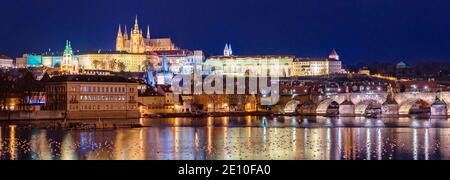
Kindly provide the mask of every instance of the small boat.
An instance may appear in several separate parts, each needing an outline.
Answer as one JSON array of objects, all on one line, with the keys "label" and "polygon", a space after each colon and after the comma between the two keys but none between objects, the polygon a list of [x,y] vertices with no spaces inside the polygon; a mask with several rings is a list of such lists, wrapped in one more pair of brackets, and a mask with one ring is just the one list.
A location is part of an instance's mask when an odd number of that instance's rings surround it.
[{"label": "small boat", "polygon": [[162,115],[158,114],[154,114],[149,116],[151,118],[162,118]]}]

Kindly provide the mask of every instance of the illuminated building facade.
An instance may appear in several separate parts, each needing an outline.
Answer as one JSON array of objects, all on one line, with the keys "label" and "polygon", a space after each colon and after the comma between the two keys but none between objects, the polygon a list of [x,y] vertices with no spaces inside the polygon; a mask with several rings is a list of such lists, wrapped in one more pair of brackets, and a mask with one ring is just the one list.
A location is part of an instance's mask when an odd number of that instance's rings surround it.
[{"label": "illuminated building facade", "polygon": [[0,68],[10,68],[14,67],[13,59],[7,56],[1,55],[0,56]]},{"label": "illuminated building facade", "polygon": [[157,62],[156,67],[157,69],[161,69],[162,70],[164,62],[166,59],[168,69],[167,70],[175,74],[192,74],[195,68],[196,69],[201,69],[204,59],[205,59],[203,51],[175,50],[171,50],[173,51],[159,51],[153,52],[154,56],[152,57],[157,58],[157,59],[153,61]]},{"label": "illuminated building facade", "polygon": [[163,59],[167,60],[168,71],[174,74],[186,74],[193,73],[194,67],[201,69],[204,56],[202,51],[178,50],[160,51],[141,53],[132,53],[116,51],[105,51],[101,50],[93,51],[73,52],[70,42],[67,42],[63,56],[58,56],[46,54],[40,55],[30,54],[26,54],[21,58],[26,63],[26,67],[40,67],[61,68],[61,71],[68,73],[75,74],[81,71],[94,70],[103,70],[117,72],[123,71],[126,72],[144,72],[148,70],[148,61],[154,70],[159,71],[162,69]]},{"label": "illuminated building facade", "polygon": [[133,72],[139,72],[143,71],[144,66],[144,62],[148,58],[146,54],[130,54],[125,52],[109,51],[104,51],[98,50],[100,51],[83,52],[77,55],[78,62],[81,69],[102,70],[118,71]]},{"label": "illuminated building facade", "polygon": [[82,115],[93,116],[97,113],[102,113],[106,116],[101,117],[108,117],[108,113],[119,114],[127,113],[130,117],[139,115],[137,99],[138,101],[138,83],[129,80],[125,78],[110,76],[75,75],[65,75],[63,76],[55,76],[46,82],[45,90],[46,92],[46,109],[60,111],[65,111],[71,115]]},{"label": "illuminated building facade", "polygon": [[339,58],[339,56],[336,52],[334,49],[328,58],[298,58],[294,59],[293,64],[293,76],[318,76],[334,74],[345,73],[345,72],[342,68],[342,63]]},{"label": "illuminated building facade", "polygon": [[106,70],[120,72],[118,71],[133,72],[143,72],[148,71],[147,62],[151,63],[154,71],[161,71],[165,59],[167,63],[168,71],[174,74],[188,74],[193,72],[194,66],[200,69],[204,56],[202,51],[176,50],[172,50],[170,51],[160,51],[136,54],[116,51],[106,51],[84,52],[77,55],[77,58],[81,69],[85,69]]},{"label": "illuminated building facade", "polygon": [[342,68],[342,63],[339,56],[335,50],[332,51],[328,58],[295,58],[294,56],[284,55],[258,56],[237,56],[233,55],[233,51],[231,45],[227,44],[226,43],[223,56],[214,56],[207,58],[204,69],[213,74],[220,74],[230,76],[263,76],[282,77],[317,76],[334,74],[345,73],[345,72]]},{"label": "illuminated building facade", "polygon": [[292,77],[292,63],[295,56],[271,55],[265,56],[213,56],[208,58],[205,63],[205,69],[210,70],[212,74],[219,74],[229,76],[236,76],[240,77],[245,76],[272,77]]},{"label": "illuminated building facade", "polygon": [[54,68],[52,67],[60,67],[63,56],[62,55],[57,55],[45,53],[40,55],[34,54],[23,54],[23,56],[18,58],[16,58],[16,67],[20,68],[33,67],[38,67],[42,66]]},{"label": "illuminated building facade", "polygon": [[164,51],[179,50],[172,42],[170,38],[166,38],[152,39],[150,33],[150,26],[147,27],[147,33],[145,38],[144,38],[142,29],[139,28],[138,19],[136,15],[134,27],[130,30],[130,36],[125,25],[124,33],[122,33],[122,29],[119,24],[119,28],[116,40],[116,51],[122,51],[130,53],[141,53],[155,51]]},{"label": "illuminated building facade", "polygon": [[204,65],[204,69],[210,71],[211,74],[217,74],[229,76],[234,76],[241,77],[245,76],[250,77],[269,77],[267,76],[276,77],[292,77],[292,63],[295,57],[294,56],[278,55],[254,56],[237,56],[233,55],[232,46],[227,44],[225,47],[223,56],[214,56],[207,58],[207,59]]}]

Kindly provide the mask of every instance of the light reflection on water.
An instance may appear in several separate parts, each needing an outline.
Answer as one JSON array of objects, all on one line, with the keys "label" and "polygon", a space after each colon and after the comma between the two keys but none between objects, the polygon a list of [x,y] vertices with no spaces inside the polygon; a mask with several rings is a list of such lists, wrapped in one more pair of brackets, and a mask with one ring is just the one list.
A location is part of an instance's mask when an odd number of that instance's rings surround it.
[{"label": "light reflection on water", "polygon": [[227,118],[216,118],[194,119],[183,118],[148,120],[142,120],[150,127],[130,129],[104,130],[78,130],[66,131],[62,130],[26,129],[5,125],[0,128],[0,159],[55,159],[59,160],[86,159],[129,159],[133,160],[146,159],[170,160],[174,159],[189,160],[217,159],[222,160],[251,160],[290,159],[325,160],[329,159],[336,160],[359,159],[363,160],[406,159],[422,160],[431,159],[450,159],[450,142],[448,138],[450,134],[450,122],[446,120],[414,120],[409,118],[376,120],[361,118],[341,118],[337,119],[321,118],[279,117],[275,119],[268,117],[229,117]]}]

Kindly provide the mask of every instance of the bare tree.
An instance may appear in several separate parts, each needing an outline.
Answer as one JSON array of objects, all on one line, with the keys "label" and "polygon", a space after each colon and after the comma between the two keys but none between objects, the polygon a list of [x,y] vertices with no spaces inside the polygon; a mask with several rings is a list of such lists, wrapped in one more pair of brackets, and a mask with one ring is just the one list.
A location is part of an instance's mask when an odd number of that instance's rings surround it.
[{"label": "bare tree", "polygon": [[99,65],[100,65],[100,61],[98,60],[93,60],[92,63],[94,67],[94,69],[98,69]]},{"label": "bare tree", "polygon": [[101,69],[106,70],[108,66],[108,63],[104,61],[101,61],[100,63]]},{"label": "bare tree", "polygon": [[126,70],[126,66],[125,63],[121,62],[120,63],[119,61],[118,66],[120,72],[124,72]]},{"label": "bare tree", "polygon": [[118,69],[118,63],[119,63],[116,59],[112,59],[114,60],[109,61],[109,69],[113,71]]},{"label": "bare tree", "polygon": [[150,71],[154,71],[155,69],[155,67],[152,61],[148,59],[144,61],[143,62],[143,71],[147,72]]}]

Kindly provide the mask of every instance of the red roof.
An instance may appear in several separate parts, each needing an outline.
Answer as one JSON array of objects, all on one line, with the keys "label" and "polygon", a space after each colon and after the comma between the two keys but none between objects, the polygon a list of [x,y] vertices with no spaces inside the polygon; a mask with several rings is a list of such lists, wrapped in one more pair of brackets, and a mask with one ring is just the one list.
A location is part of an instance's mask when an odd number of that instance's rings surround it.
[{"label": "red roof", "polygon": [[13,59],[5,55],[0,55],[0,59]]},{"label": "red roof", "polygon": [[314,61],[338,61],[335,59],[326,58],[322,58],[318,57],[320,58],[298,58],[294,59],[294,62],[300,62],[305,61],[303,62]]}]

